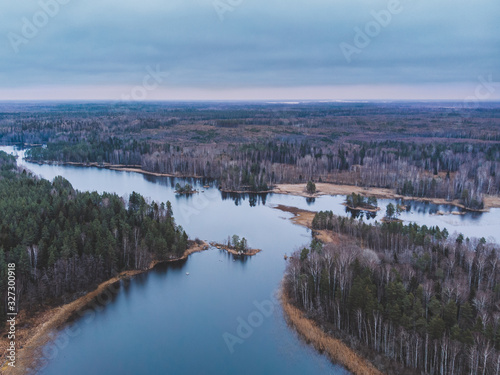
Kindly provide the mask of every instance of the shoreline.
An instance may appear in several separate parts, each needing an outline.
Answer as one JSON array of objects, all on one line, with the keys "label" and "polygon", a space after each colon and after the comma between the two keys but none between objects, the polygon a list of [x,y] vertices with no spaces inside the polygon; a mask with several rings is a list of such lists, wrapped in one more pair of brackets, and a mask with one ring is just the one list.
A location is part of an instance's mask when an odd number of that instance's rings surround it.
[{"label": "shoreline", "polygon": [[232,190],[226,189],[219,187],[219,191],[224,193],[237,194],[265,194],[274,193],[274,189],[270,190],[261,191],[257,191],[239,190]]},{"label": "shoreline", "polygon": [[201,193],[197,190],[193,190],[195,191],[186,192],[182,192],[174,191],[175,194],[180,195],[189,195]]},{"label": "shoreline", "polygon": [[130,172],[137,173],[159,177],[187,178],[203,179],[204,178],[209,179],[208,177],[187,175],[165,173],[161,173],[153,172],[142,169],[142,166],[138,165],[127,165],[104,163],[100,164],[96,162],[74,162],[52,161],[43,160],[43,161],[26,158],[24,160],[28,162],[37,164],[42,165],[53,165],[72,166],[90,168],[96,168],[112,170],[126,172]]},{"label": "shoreline", "polygon": [[272,207],[273,208],[282,211],[291,213],[295,216],[289,219],[295,224],[299,225],[304,226],[312,230],[312,222],[317,212],[296,208],[298,207],[288,206],[279,204]]},{"label": "shoreline", "polygon": [[324,243],[331,243],[338,244],[340,241],[339,237],[334,235],[332,231],[326,230],[316,230],[312,229],[312,222],[316,214],[316,212],[305,210],[290,206],[286,206],[280,204],[273,207],[272,208],[285,212],[293,213],[291,214],[295,215],[290,219],[294,224],[302,226],[307,228],[311,230],[315,238],[319,240]]},{"label": "shoreline", "polygon": [[376,369],[369,361],[362,357],[340,340],[325,332],[312,320],[305,317],[304,313],[290,302],[287,294],[283,287],[281,289],[281,302],[286,321],[298,334],[307,344],[311,344],[319,353],[327,355],[333,363],[340,364],[352,373],[356,375],[383,375],[383,373]]},{"label": "shoreline", "polygon": [[231,248],[226,245],[218,243],[212,242],[211,241],[210,245],[220,250],[223,250],[236,256],[246,256],[248,257],[253,256],[261,252],[263,250],[259,249],[249,249],[245,252],[240,253],[236,250]]},{"label": "shoreline", "polygon": [[347,203],[342,203],[342,205],[353,211],[360,211],[376,213],[376,212],[381,211],[381,208],[379,207],[372,207],[368,208],[360,206],[356,207],[349,206]]},{"label": "shoreline", "polygon": [[[303,312],[291,303],[285,290],[282,281],[281,292],[281,303],[286,321],[298,334],[307,344],[311,344],[320,354],[326,354],[334,364],[340,364],[355,375],[383,375],[383,373],[376,369],[369,360],[363,357],[357,353],[341,340],[336,338],[332,335],[323,331],[314,320],[307,318]],[[303,226],[311,230],[314,237],[324,243],[331,243],[338,244],[341,238],[326,230],[312,230],[312,221],[316,213],[311,211],[301,209],[294,207],[282,205],[278,205],[272,208],[291,213],[295,216],[289,219],[295,224]]]},{"label": "shoreline", "polygon": [[[368,187],[368,188],[352,185],[346,185],[331,183],[318,183],[316,185],[317,189],[316,193],[312,194],[307,193],[305,189],[306,185],[305,183],[294,184],[290,183],[276,184],[271,190],[255,192],[239,190],[220,189],[218,190],[225,193],[246,194],[267,194],[269,193],[300,196],[307,198],[315,198],[327,195],[349,195],[353,193],[359,194],[366,197],[371,196],[381,199],[400,199],[408,201],[416,201],[433,203],[439,205],[449,205],[457,207],[470,212],[488,212],[492,208],[500,208],[500,196],[483,195],[484,209],[478,209],[467,208],[456,199],[451,201],[441,198],[413,197],[397,194],[394,190],[386,188]],[[99,164],[95,162],[86,163],[78,162],[40,161],[29,159],[24,159],[32,163],[52,165],[65,165],[85,167],[94,167],[118,171],[138,173],[159,177],[206,179],[213,179],[208,177],[187,175],[151,172],[144,170],[140,165],[116,165],[107,163]],[[376,210],[355,208],[349,207],[351,209],[375,212],[381,209]]]},{"label": "shoreline", "polygon": [[272,191],[277,194],[284,194],[300,196],[308,198],[314,198],[326,195],[349,195],[353,193],[359,194],[366,197],[371,196],[381,199],[397,199],[427,202],[433,203],[439,205],[451,205],[465,210],[471,212],[488,212],[492,208],[500,208],[500,196],[484,195],[484,209],[475,209],[467,208],[457,200],[448,201],[443,198],[409,197],[398,194],[391,189],[371,187],[367,188],[351,185],[342,185],[330,183],[316,183],[317,191],[315,194],[308,194],[305,190],[306,184],[277,184]]},{"label": "shoreline", "polygon": [[[142,270],[127,270],[101,283],[93,290],[80,297],[73,301],[57,307],[51,307],[47,309],[36,313],[31,317],[26,316],[26,311],[22,310],[18,316],[20,318],[16,323],[16,367],[11,367],[7,365],[7,361],[3,362],[0,369],[3,375],[16,375],[26,374],[26,370],[33,370],[40,358],[40,349],[45,345],[51,341],[50,333],[57,331],[64,326],[73,315],[87,306],[97,297],[103,293],[110,286],[115,283],[149,271],[157,265],[161,263],[174,262],[188,258],[191,254],[207,250],[211,247],[207,242],[203,241],[199,244],[195,242],[184,252],[182,256],[162,261],[158,260],[153,260],[147,268]],[[1,337],[0,342],[3,354],[8,346],[8,341],[5,337]],[[27,324],[31,326],[25,328]]]}]

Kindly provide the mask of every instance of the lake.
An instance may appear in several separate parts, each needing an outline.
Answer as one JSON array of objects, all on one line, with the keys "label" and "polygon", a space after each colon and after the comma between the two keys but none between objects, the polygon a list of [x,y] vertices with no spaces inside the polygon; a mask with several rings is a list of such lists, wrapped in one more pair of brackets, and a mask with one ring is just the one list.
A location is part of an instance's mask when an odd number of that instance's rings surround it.
[{"label": "lake", "polygon": [[[192,255],[185,261],[159,266],[149,272],[136,276],[129,282],[122,282],[118,291],[107,298],[105,304],[92,309],[88,314],[72,322],[56,341],[45,348],[44,353],[48,360],[41,375],[85,374],[347,374],[343,367],[332,365],[328,359],[303,342],[285,322],[281,308],[275,300],[286,265],[284,256],[311,242],[311,234],[308,229],[295,225],[289,219],[293,215],[273,208],[279,204],[303,208],[313,211],[330,210],[339,215],[351,215],[342,204],[344,196],[323,196],[312,201],[302,197],[272,194],[262,195],[246,195],[223,194],[209,181],[160,177],[103,169],[29,163],[22,160],[22,151],[17,162],[41,177],[51,180],[58,175],[65,177],[77,190],[108,191],[127,197],[133,190],[155,201],[171,201],[176,220],[192,238],[222,242],[230,235],[236,234],[247,239],[250,247],[263,249],[257,256],[241,260],[215,248]],[[466,213],[462,215],[435,215],[439,211],[450,213],[461,209],[408,200],[410,211],[402,213],[401,219],[430,226],[434,225],[469,236],[484,237],[498,241],[499,208],[486,213]],[[189,196],[178,196],[173,192],[176,182],[192,184],[201,193]],[[384,209],[373,218],[363,218],[368,222],[381,219]],[[384,208],[392,200],[379,200],[379,206]],[[13,147],[0,147],[11,154]],[[207,183],[212,187],[204,188]]]}]

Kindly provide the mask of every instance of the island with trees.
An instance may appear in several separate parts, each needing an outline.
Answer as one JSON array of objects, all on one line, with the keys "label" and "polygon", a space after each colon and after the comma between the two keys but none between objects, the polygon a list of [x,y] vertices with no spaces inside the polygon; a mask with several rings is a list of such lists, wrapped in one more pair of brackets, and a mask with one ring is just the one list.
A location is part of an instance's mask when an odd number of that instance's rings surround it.
[{"label": "island with trees", "polygon": [[248,243],[245,237],[239,238],[241,237],[235,234],[228,237],[226,242],[224,243],[211,242],[210,244],[215,247],[226,251],[236,256],[252,256],[262,251],[259,249],[253,249],[248,247]]},{"label": "island with trees", "polygon": [[357,194],[353,192],[349,195],[346,196],[345,204],[348,209],[355,210],[373,212],[379,211],[377,198],[372,196],[367,197],[360,195],[362,194]]},{"label": "island with trees", "polygon": [[181,186],[178,182],[175,187],[175,193],[181,195],[185,194],[186,195],[198,193],[198,191],[193,188],[192,185],[188,184],[186,184],[183,186]]},{"label": "island with trees", "polygon": [[404,206],[397,204],[389,203],[386,207],[386,211],[385,215],[382,219],[381,221],[386,222],[403,222],[399,218],[404,209]]}]

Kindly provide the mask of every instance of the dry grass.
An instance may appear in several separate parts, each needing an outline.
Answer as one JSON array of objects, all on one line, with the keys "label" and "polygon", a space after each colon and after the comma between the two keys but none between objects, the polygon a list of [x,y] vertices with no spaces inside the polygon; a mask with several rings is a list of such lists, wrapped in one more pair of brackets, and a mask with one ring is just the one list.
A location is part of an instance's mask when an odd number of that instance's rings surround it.
[{"label": "dry grass", "polygon": [[315,216],[316,212],[301,209],[294,207],[283,205],[278,205],[273,207],[273,208],[286,212],[292,213],[295,216],[291,219],[293,223],[310,228],[312,227],[312,222]]},{"label": "dry grass", "polygon": [[495,196],[485,195],[483,199],[484,201],[485,208],[496,208],[500,207],[500,198],[499,196]]},{"label": "dry grass", "polygon": [[75,162],[62,162],[42,161],[27,159],[26,160],[33,163],[44,164],[69,165],[73,166],[86,167],[93,167],[104,168],[112,170],[127,172],[141,173],[142,174],[160,177],[181,177],[204,178],[201,176],[196,176],[179,174],[159,173],[147,171],[142,169],[141,165],[126,165],[105,163],[87,162],[89,163]]},{"label": "dry grass", "polygon": [[392,190],[381,188],[370,188],[366,189],[362,187],[357,186],[333,184],[329,183],[316,183],[317,192],[311,195],[306,192],[306,184],[279,184],[275,186],[274,192],[276,193],[296,195],[307,197],[318,197],[324,195],[348,195],[352,193],[360,194],[364,196],[373,196],[381,198],[391,198],[396,195]]},{"label": "dry grass", "polygon": [[379,371],[369,362],[357,354],[341,341],[325,333],[311,320],[306,318],[300,310],[291,304],[285,292],[282,292],[282,304],[285,315],[290,325],[294,327],[301,337],[305,339],[307,343],[312,344],[319,352],[324,352],[330,357],[333,362],[341,364],[351,372],[356,375],[384,375]]},{"label": "dry grass", "polygon": [[[291,304],[284,290],[282,296],[282,304],[287,320],[305,340],[310,343],[320,352],[324,352],[330,357],[333,362],[341,364],[354,374],[359,375],[383,375],[369,361],[363,358],[341,341],[327,334],[311,320],[306,318],[303,312]],[[312,223],[315,213],[310,211],[300,209],[288,206],[279,205],[274,208],[294,214],[294,217],[290,219],[296,224],[311,228]],[[341,239],[332,232],[327,230],[314,231],[315,238],[325,243],[332,243],[339,244]]]},{"label": "dry grass", "polygon": [[[348,195],[354,193],[364,196],[371,196],[382,199],[400,199],[421,201],[425,201],[442,205],[453,205],[460,208],[467,209],[458,200],[448,201],[442,198],[415,198],[403,196],[395,193],[393,190],[384,188],[365,188],[357,186],[347,185],[342,185],[327,183],[316,183],[317,192],[312,195],[308,194],[305,190],[306,184],[280,184],[276,185],[273,191],[274,193],[295,195],[307,197],[318,197],[324,195]],[[478,211],[485,212],[492,208],[500,208],[500,197],[496,196],[492,196],[484,195],[484,210],[473,210]]]},{"label": "dry grass", "polygon": [[210,244],[218,249],[226,251],[234,255],[239,256],[253,256],[257,254],[263,250],[260,249],[247,249],[246,252],[240,254],[237,250],[231,248],[223,244],[212,242]]},{"label": "dry grass", "polygon": [[[17,375],[26,374],[30,368],[35,367],[41,356],[41,348],[50,341],[50,333],[54,332],[61,327],[70,319],[72,315],[83,309],[87,306],[97,297],[113,284],[122,279],[126,279],[138,274],[148,271],[161,262],[153,260],[147,270],[132,270],[123,272],[117,276],[102,283],[94,290],[72,302],[61,306],[49,309],[28,317],[24,311],[19,314],[17,318],[16,331],[16,368],[8,367],[6,361],[0,369],[0,374],[11,375]],[[200,243],[193,242],[191,246],[186,250],[180,258],[173,259],[168,261],[174,261],[185,259],[191,254],[208,249],[209,245],[204,241]],[[8,341],[6,337],[0,338],[0,349],[3,354],[8,346]]]},{"label": "dry grass", "polygon": [[324,244],[328,243],[332,243],[338,245],[340,244],[340,239],[338,235],[330,230],[319,230],[315,232],[315,238],[319,240]]},{"label": "dry grass", "polygon": [[[147,175],[155,176],[160,177],[180,177],[181,175],[172,174],[164,173],[158,173],[154,172],[146,171],[140,168],[123,167],[117,166],[109,166],[108,169],[119,171],[130,172],[139,173]],[[182,177],[187,177],[202,178],[199,176],[192,176],[182,175]]]},{"label": "dry grass", "polygon": [[[291,213],[295,216],[291,218],[293,223],[306,227],[312,230],[312,222],[315,216],[316,212],[301,209],[294,207],[282,205],[278,205],[272,208]],[[340,242],[338,235],[328,230],[314,230],[314,237],[324,243],[330,243],[339,244]]]}]

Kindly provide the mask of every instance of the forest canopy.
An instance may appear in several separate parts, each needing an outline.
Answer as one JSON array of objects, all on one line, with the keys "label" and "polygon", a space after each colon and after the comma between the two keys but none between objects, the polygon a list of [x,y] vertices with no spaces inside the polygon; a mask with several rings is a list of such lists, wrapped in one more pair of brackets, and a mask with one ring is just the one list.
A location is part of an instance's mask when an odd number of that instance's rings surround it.
[{"label": "forest canopy", "polygon": [[[459,374],[498,373],[500,362],[500,293],[499,247],[483,239],[467,238],[462,235],[450,236],[446,229],[393,222],[367,224],[361,221],[333,215],[331,211],[317,213],[312,224],[314,230],[326,230],[339,239],[338,244],[328,243],[323,245],[314,240],[310,247],[294,253],[288,265],[285,280],[285,289],[294,303],[323,325],[378,364],[387,374]],[[393,364],[381,364],[379,353]]]},{"label": "forest canopy", "polygon": [[[67,180],[59,176],[51,182],[31,176],[29,172],[16,170],[15,159],[0,151],[0,292],[3,296],[6,291],[6,272],[8,263],[16,263],[17,298],[23,308],[36,309],[42,305],[60,301],[93,287],[122,270],[147,268],[153,260],[165,260],[182,255],[188,246],[188,237],[183,229],[175,224],[171,203],[149,203],[138,193],[132,193],[127,202],[115,194],[76,191]],[[5,297],[0,300],[0,313],[3,321],[5,317]]]},{"label": "forest canopy", "polygon": [[20,105],[7,106],[0,121],[0,142],[34,146],[25,153],[32,161],[110,164],[138,168],[150,172],[217,179],[222,191],[268,192],[275,184],[292,183],[323,182],[369,187],[389,188],[404,196],[434,198],[458,201],[469,209],[483,210],[485,195],[500,195],[500,120],[498,103],[482,103],[479,108],[463,113],[460,106],[449,103],[402,103],[303,103],[293,106],[259,103],[148,103],[123,105],[101,104],[56,104],[34,109]]}]

